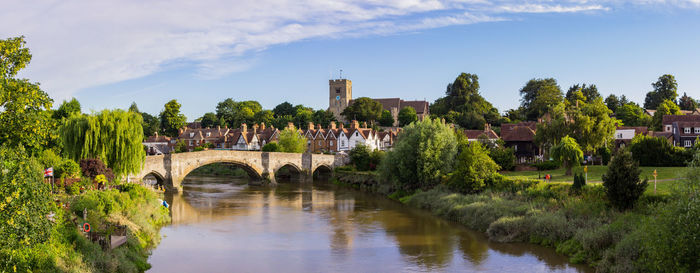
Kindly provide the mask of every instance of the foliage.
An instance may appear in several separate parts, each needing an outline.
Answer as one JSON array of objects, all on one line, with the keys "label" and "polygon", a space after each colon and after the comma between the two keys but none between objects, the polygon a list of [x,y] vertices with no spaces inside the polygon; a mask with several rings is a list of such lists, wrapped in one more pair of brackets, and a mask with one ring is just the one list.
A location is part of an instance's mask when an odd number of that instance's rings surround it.
[{"label": "foliage", "polygon": [[375,150],[371,152],[369,160],[370,164],[369,165],[370,170],[376,170],[378,166],[379,166],[386,156],[386,152],[376,149]]},{"label": "foliage", "polygon": [[320,110],[316,110],[318,111],[313,112],[312,121],[316,124],[320,124],[323,128],[327,128],[330,124],[330,122],[337,122],[337,120],[334,115],[331,111]]},{"label": "foliage", "polygon": [[577,92],[580,92],[581,98],[584,101],[589,102],[594,101],[599,98],[602,98],[595,84],[588,85],[584,84],[578,85],[580,84],[575,84],[569,88],[565,96],[566,100],[574,104],[577,99]]},{"label": "foliage", "polygon": [[278,144],[275,142],[271,142],[269,143],[268,143],[262,147],[262,151],[265,152],[279,152],[280,148]]},{"label": "foliage", "polygon": [[56,168],[55,169],[55,175],[56,177],[65,178],[79,178],[81,173],[81,169],[78,163],[70,159],[66,159]]},{"label": "foliage", "polygon": [[430,107],[430,111],[436,117],[443,118],[450,123],[455,123],[466,129],[483,129],[485,123],[496,124],[501,124],[501,117],[496,108],[479,94],[479,88],[478,75],[466,73],[461,73],[453,83],[448,84],[445,92],[445,96],[436,100]]},{"label": "foliage", "polygon": [[580,104],[572,110],[567,113],[573,120],[570,124],[572,134],[580,146],[582,150],[589,152],[593,151],[607,143],[612,143],[617,124],[615,119],[610,118],[611,111],[606,107],[601,98],[599,98],[591,102]]},{"label": "foliage", "polygon": [[136,173],[140,170],[145,159],[145,152],[142,145],[143,135],[142,118],[138,113],[115,110],[104,110],[95,114],[78,116],[73,116],[67,120],[61,130],[64,149],[68,157],[76,161],[88,158],[97,158],[106,163],[118,175],[125,175],[129,173]]},{"label": "foliage", "polygon": [[552,148],[551,154],[554,159],[563,163],[566,170],[566,175],[571,175],[571,170],[573,166],[578,166],[583,159],[583,153],[580,148],[576,140],[568,136],[564,136],[559,143]]},{"label": "foliage", "polygon": [[640,171],[638,162],[633,159],[632,155],[629,151],[622,149],[616,153],[608,167],[608,171],[602,177],[604,187],[605,187],[607,196],[613,206],[621,210],[625,210],[630,209],[643,193],[647,185],[647,180],[641,181],[639,177]]},{"label": "foliage", "polygon": [[82,159],[79,164],[83,176],[93,180],[99,175],[103,175],[110,181],[114,181],[114,175],[112,170],[108,167],[99,159],[92,158],[94,159]]},{"label": "foliage", "polygon": [[219,119],[216,115],[216,114],[212,112],[208,112],[203,115],[200,122],[201,122],[201,126],[204,128],[209,128],[221,125],[220,123],[219,125]]},{"label": "foliage", "polygon": [[635,103],[630,103],[619,106],[615,112],[616,118],[620,120],[624,126],[649,126],[651,122],[651,117],[643,112],[645,111]]},{"label": "foliage", "polygon": [[612,154],[611,150],[608,147],[604,146],[599,148],[598,147],[597,153],[600,157],[601,155],[602,164],[607,166],[611,158]]},{"label": "foliage", "polygon": [[640,166],[685,166],[687,162],[691,159],[689,152],[682,148],[673,146],[668,140],[662,137],[655,137],[642,135],[638,135],[633,138],[629,148],[635,161],[639,162]]},{"label": "foliage", "polygon": [[398,115],[399,126],[403,127],[409,124],[418,120],[417,114],[415,109],[411,107],[405,107],[400,110],[400,111]]},{"label": "foliage", "polygon": [[493,161],[499,165],[501,170],[507,171],[511,171],[515,168],[516,164],[516,157],[514,152],[514,148],[510,147],[509,148],[502,145],[489,149],[489,155]]},{"label": "foliage", "polygon": [[370,149],[366,146],[361,144],[357,144],[349,153],[350,158],[352,163],[358,171],[365,171],[370,170],[370,159],[371,153]]},{"label": "foliage", "polygon": [[147,113],[139,111],[138,107],[134,101],[128,111],[130,112],[139,113],[142,117],[142,126],[144,135],[144,139],[150,136],[154,136],[156,132],[160,132],[160,120],[156,117]]},{"label": "foliage", "polygon": [[401,189],[411,191],[417,189],[428,189],[438,184],[443,177],[452,171],[454,158],[457,152],[456,138],[453,129],[448,125],[441,122],[437,119],[426,119],[406,126],[398,137],[394,144],[394,148],[388,152],[380,167],[380,172],[384,180],[395,184]]},{"label": "foliage", "polygon": [[26,151],[21,147],[10,147],[3,144],[0,148],[0,270],[5,270],[15,263],[16,256],[15,250],[29,247],[35,244],[45,242],[49,236],[50,224],[46,217],[53,207],[49,190],[49,185],[43,182],[42,170],[37,161],[27,157]]},{"label": "foliage", "polygon": [[389,110],[383,110],[380,118],[379,121],[380,126],[389,127],[393,126],[394,124],[394,119]]},{"label": "foliage", "polygon": [[50,111],[53,101],[45,92],[41,90],[38,83],[32,83],[26,79],[12,78],[31,61],[31,55],[25,45],[24,37],[17,37],[0,40],[0,143],[16,147],[23,146],[30,154],[35,154],[47,147],[57,136],[53,134],[56,123],[51,117]]},{"label": "foliage", "polygon": [[58,108],[58,109],[54,111],[52,117],[55,119],[59,120],[70,117],[72,115],[81,113],[81,106],[78,100],[74,98],[73,97],[70,101],[66,101],[64,100]]},{"label": "foliage", "polygon": [[604,101],[606,105],[611,111],[616,113],[618,108],[622,106],[628,104],[633,102],[628,101],[628,100],[625,95],[621,95],[618,99],[617,95],[611,94]]},{"label": "foliage", "polygon": [[533,164],[533,168],[534,167],[539,171],[553,170],[557,169],[561,166],[561,162],[554,160],[546,160],[548,161],[544,161],[537,163]]},{"label": "foliage", "polygon": [[276,118],[287,115],[292,116],[296,114],[296,110],[293,105],[288,102],[284,101],[286,102],[281,103],[278,105],[272,110],[275,118]]},{"label": "foliage", "polygon": [[371,122],[379,120],[383,110],[381,103],[370,98],[366,97],[361,97],[354,100],[353,99],[353,103],[343,110],[341,114],[348,120],[356,120],[360,121]]},{"label": "foliage", "polygon": [[174,147],[174,151],[177,153],[187,152],[189,151],[187,143],[183,140],[178,140]]},{"label": "foliage", "polygon": [[294,119],[292,115],[286,115],[282,116],[276,117],[274,121],[272,122],[273,126],[279,129],[284,128],[288,125],[289,122],[294,122]]},{"label": "foliage", "polygon": [[584,173],[576,173],[574,176],[574,180],[572,185],[571,190],[575,192],[580,192],[582,188],[586,185],[586,179]]},{"label": "foliage", "polygon": [[459,143],[459,152],[456,157],[454,171],[450,173],[447,180],[447,184],[449,188],[455,191],[463,193],[473,193],[482,191],[486,186],[486,182],[494,176],[500,167],[489,157],[488,150],[483,147],[480,142],[476,141],[470,143],[465,137],[461,137]]},{"label": "foliage", "polygon": [[521,105],[524,109],[527,120],[535,120],[551,110],[554,106],[563,101],[563,97],[562,92],[555,79],[551,78],[547,78],[545,79],[532,79],[519,91],[522,97],[521,100]]},{"label": "foliage", "polygon": [[242,123],[251,124],[255,122],[255,114],[263,110],[259,102],[255,101],[245,101],[237,102],[230,98],[228,98],[223,101],[218,103],[216,107],[216,116],[231,128],[240,127]]},{"label": "foliage", "polygon": [[664,115],[682,115],[679,108],[673,101],[669,100],[665,100],[659,104],[653,116],[650,129],[656,131],[663,131],[663,123],[662,125]]},{"label": "foliage", "polygon": [[160,126],[161,130],[166,136],[175,137],[179,135],[179,129],[186,125],[186,119],[185,115],[180,113],[181,104],[180,104],[174,99],[164,105],[164,110],[159,114],[160,122]]},{"label": "foliage", "polygon": [[300,128],[309,129],[314,129],[312,128],[306,128],[308,127],[308,123],[312,121],[313,117],[313,109],[299,105],[295,106],[297,112],[296,113],[294,117],[294,123],[299,125]]},{"label": "foliage", "polygon": [[698,103],[696,100],[689,96],[684,92],[682,97],[679,99],[679,103],[678,104],[681,109],[682,110],[695,111],[698,107]]},{"label": "foliage", "polygon": [[281,131],[278,142],[280,152],[293,153],[302,153],[306,151],[307,147],[307,142],[306,138],[300,135],[296,129],[293,127],[291,128],[287,128]]},{"label": "foliage", "polygon": [[669,74],[665,74],[660,76],[656,82],[652,83],[654,90],[647,93],[645,99],[644,108],[649,109],[657,109],[664,101],[668,100],[675,104],[676,97],[678,96],[677,89],[677,83],[674,76]]},{"label": "foliage", "polygon": [[255,123],[262,124],[260,123],[271,124],[274,119],[273,111],[269,110],[262,110],[256,113],[255,112],[254,119]]}]

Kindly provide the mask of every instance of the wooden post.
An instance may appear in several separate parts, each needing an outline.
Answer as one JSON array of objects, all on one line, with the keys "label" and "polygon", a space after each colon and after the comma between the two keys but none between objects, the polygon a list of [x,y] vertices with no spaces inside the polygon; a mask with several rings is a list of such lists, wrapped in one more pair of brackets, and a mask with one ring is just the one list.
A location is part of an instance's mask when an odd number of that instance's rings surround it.
[{"label": "wooden post", "polygon": [[585,184],[588,184],[587,177],[587,166],[584,166],[585,180]]},{"label": "wooden post", "polygon": [[656,194],[656,190],[657,186],[656,187],[657,181],[657,170],[655,169],[653,173],[654,179],[654,194]]}]

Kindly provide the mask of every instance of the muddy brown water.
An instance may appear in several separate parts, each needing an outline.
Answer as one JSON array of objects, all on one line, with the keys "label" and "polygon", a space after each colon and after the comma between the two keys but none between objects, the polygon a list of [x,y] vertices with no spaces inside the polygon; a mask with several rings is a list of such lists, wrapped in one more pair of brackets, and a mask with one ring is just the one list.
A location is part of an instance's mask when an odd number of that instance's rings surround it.
[{"label": "muddy brown water", "polygon": [[424,211],[411,208],[383,197],[325,183],[304,184],[300,183],[280,184],[276,187],[248,186],[246,179],[187,176],[181,193],[167,195],[166,200],[171,204],[172,224],[161,229],[163,239],[149,258],[152,267],[148,272],[591,272],[591,268],[568,263],[566,257],[556,254],[554,250],[530,244],[495,243],[489,241],[482,233],[472,231],[458,224],[443,220]]}]

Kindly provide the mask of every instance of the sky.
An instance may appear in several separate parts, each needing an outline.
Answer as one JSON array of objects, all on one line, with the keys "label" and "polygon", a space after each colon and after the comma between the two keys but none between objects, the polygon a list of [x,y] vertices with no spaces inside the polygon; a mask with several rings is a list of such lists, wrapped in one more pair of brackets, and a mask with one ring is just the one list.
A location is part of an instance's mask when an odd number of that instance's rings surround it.
[{"label": "sky", "polygon": [[54,107],[73,96],[80,101],[85,112],[128,107],[134,101],[144,113],[158,114],[168,100],[177,99],[182,105],[182,111],[190,121],[215,110],[216,104],[227,98],[259,101],[267,110],[284,101],[320,109],[328,108],[328,79],[342,77],[353,80],[353,97],[418,99],[432,101],[444,95],[446,86],[462,72],[478,74],[482,95],[502,112],[519,106],[519,89],[531,78],[555,77],[564,91],[576,83],[596,84],[602,95],[622,94],[641,104],[655,79],[664,74],[675,74],[680,92],[700,99],[700,0],[644,0],[640,1],[590,0],[549,1],[545,0],[370,0],[366,1],[282,0],[255,0],[85,1],[73,0],[37,1],[7,1],[0,10],[0,39],[24,35],[33,56],[32,62],[19,76],[38,83],[55,100]]}]

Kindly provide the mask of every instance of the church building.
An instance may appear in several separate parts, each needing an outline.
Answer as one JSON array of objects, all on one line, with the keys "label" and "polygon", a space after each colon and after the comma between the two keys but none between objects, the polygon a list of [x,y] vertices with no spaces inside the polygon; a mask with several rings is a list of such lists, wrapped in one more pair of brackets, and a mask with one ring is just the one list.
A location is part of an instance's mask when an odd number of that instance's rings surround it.
[{"label": "church building", "polygon": [[[337,120],[345,122],[347,121],[341,114],[343,110],[353,103],[352,94],[352,84],[351,80],[345,79],[334,79],[329,81],[329,106],[328,110],[333,113]],[[394,126],[398,126],[398,114],[401,109],[407,107],[411,107],[415,109],[419,120],[429,116],[429,103],[426,101],[405,101],[399,98],[384,98],[376,99],[372,98],[382,104],[383,109],[389,111],[394,119]]]}]

